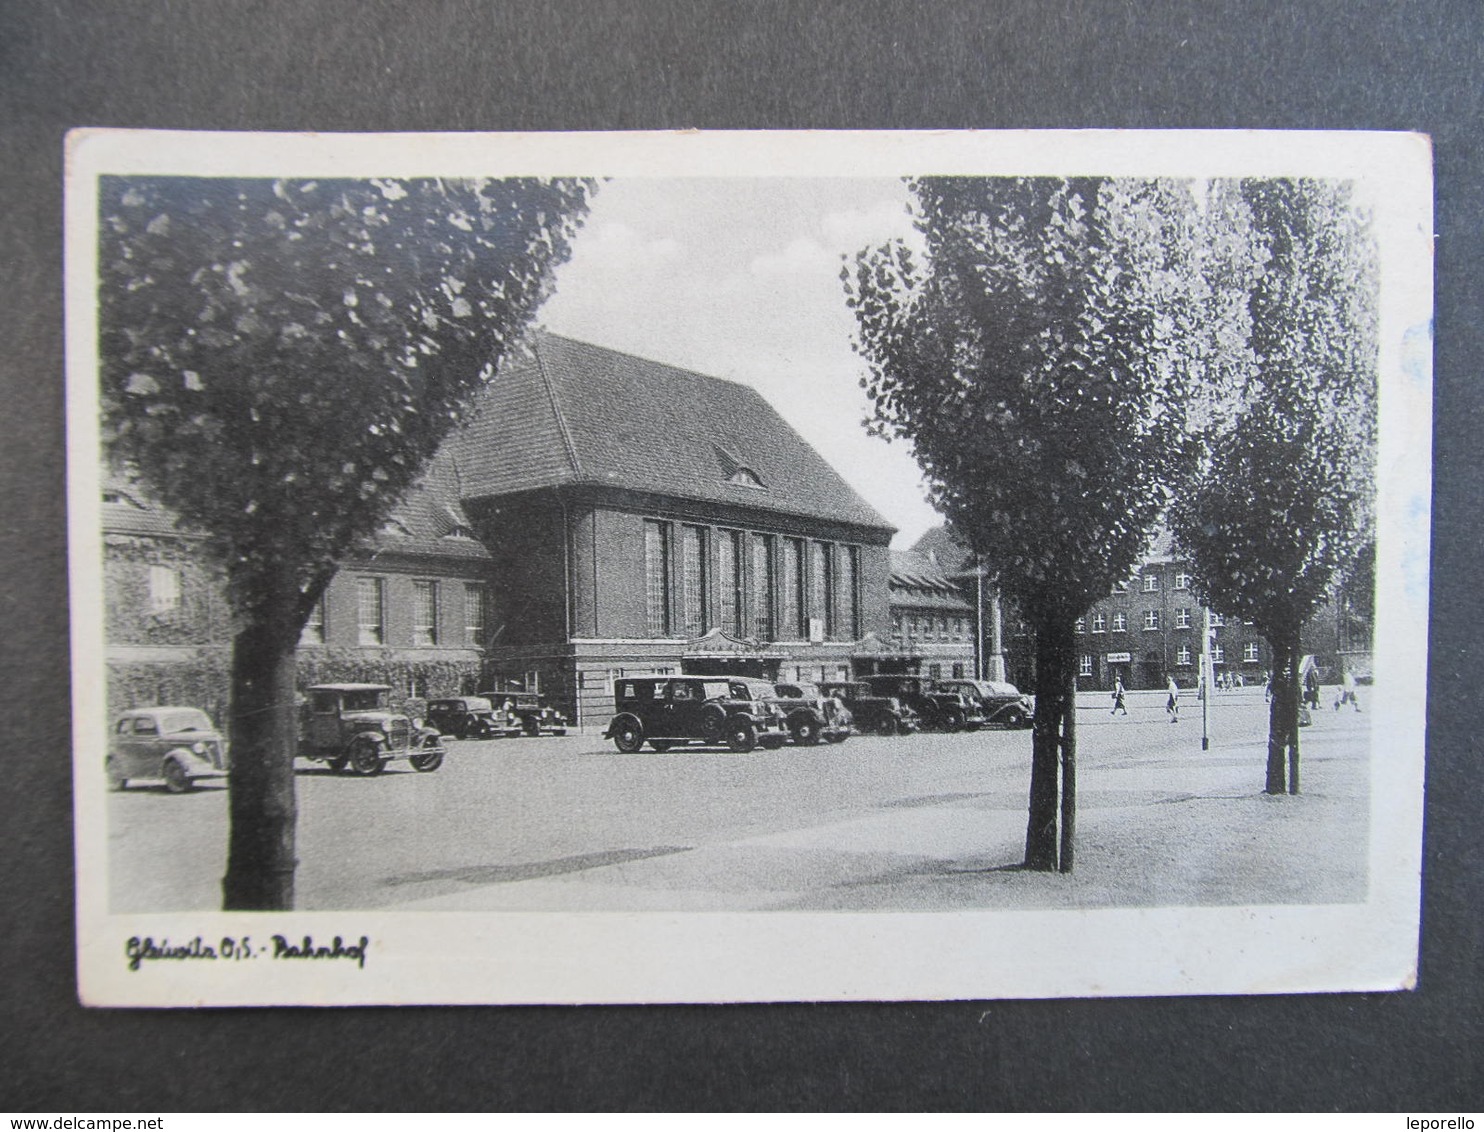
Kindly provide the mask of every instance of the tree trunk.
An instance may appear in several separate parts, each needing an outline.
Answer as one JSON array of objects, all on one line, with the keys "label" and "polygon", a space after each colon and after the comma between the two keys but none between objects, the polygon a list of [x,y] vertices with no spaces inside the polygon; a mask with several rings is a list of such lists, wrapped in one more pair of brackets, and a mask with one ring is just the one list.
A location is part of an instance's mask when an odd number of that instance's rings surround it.
[{"label": "tree trunk", "polygon": [[1068,617],[1040,622],[1036,630],[1036,698],[1029,807],[1024,867],[1036,871],[1072,871],[1075,818],[1075,618]]},{"label": "tree trunk", "polygon": [[1266,792],[1270,794],[1299,793],[1299,770],[1298,723],[1300,700],[1299,661],[1299,634],[1286,628],[1268,638],[1274,659],[1272,694],[1270,704]]},{"label": "tree trunk", "polygon": [[230,827],[227,870],[222,883],[224,910],[291,910],[294,905],[295,840],[297,813],[293,764],[296,740],[296,649],[303,619],[299,612],[302,597],[290,578],[279,576],[262,593],[256,614],[234,638],[231,677],[231,764],[228,778]]}]

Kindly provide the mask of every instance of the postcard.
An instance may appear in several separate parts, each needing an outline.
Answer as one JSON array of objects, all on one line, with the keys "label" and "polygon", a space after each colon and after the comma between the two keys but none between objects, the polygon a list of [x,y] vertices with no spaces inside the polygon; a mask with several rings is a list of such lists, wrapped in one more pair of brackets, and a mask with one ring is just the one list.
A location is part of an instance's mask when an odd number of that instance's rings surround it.
[{"label": "postcard", "polygon": [[1431,420],[1431,148],[1420,135],[1353,132],[1048,131],[335,135],[79,130],[67,137],[66,264],[68,469],[79,998],[98,1007],[922,1000],[1409,990],[1417,981],[1426,706]]}]

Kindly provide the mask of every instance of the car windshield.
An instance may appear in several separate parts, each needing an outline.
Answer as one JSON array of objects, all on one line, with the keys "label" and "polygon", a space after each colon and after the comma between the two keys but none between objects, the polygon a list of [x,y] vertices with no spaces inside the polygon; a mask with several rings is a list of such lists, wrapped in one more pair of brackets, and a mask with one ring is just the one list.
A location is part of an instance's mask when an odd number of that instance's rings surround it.
[{"label": "car windshield", "polygon": [[214,730],[211,722],[204,712],[192,709],[168,713],[160,716],[160,728],[163,733],[178,733]]},{"label": "car windshield", "polygon": [[449,706],[456,710],[461,709],[472,712],[493,710],[489,699],[477,698],[469,698],[462,701],[453,701]]},{"label": "car windshield", "polygon": [[706,681],[703,685],[704,699],[724,699],[728,697],[730,691],[728,683],[724,681]]},{"label": "car windshield", "polygon": [[386,689],[365,689],[344,691],[342,701],[343,710],[350,711],[363,711],[380,709],[386,707]]}]

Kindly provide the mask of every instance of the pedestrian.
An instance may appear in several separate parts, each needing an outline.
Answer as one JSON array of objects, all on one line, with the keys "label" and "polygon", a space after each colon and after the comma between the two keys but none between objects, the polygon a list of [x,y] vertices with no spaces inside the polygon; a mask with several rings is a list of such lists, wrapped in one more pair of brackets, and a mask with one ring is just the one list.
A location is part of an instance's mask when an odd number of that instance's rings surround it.
[{"label": "pedestrian", "polygon": [[1320,687],[1316,669],[1311,667],[1305,676],[1304,693],[1304,704],[1314,710],[1318,710],[1320,706]]},{"label": "pedestrian", "polygon": [[1111,716],[1122,710],[1124,716],[1128,715],[1125,700],[1125,689],[1120,677],[1115,675],[1115,686],[1112,693],[1113,707],[1110,711]]},{"label": "pedestrian", "polygon": [[1356,712],[1360,712],[1355,680],[1351,672],[1347,669],[1343,675],[1339,695],[1334,705],[1336,711],[1347,702],[1353,705]]},{"label": "pedestrian", "polygon": [[1179,688],[1173,676],[1169,676],[1167,687],[1168,695],[1166,707],[1167,712],[1171,717],[1171,723],[1179,723]]}]

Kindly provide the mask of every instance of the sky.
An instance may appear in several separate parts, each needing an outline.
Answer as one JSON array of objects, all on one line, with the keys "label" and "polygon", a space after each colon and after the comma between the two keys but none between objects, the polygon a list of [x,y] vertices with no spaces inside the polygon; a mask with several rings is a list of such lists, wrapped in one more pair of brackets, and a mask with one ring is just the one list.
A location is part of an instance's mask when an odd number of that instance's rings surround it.
[{"label": "sky", "polygon": [[537,319],[552,332],[752,386],[898,531],[893,546],[905,548],[941,519],[925,500],[926,489],[906,443],[868,436],[862,423],[872,408],[858,381],[867,369],[851,347],[854,316],[845,305],[840,256],[897,236],[916,240],[906,213],[906,187],[896,179],[628,179],[608,181],[597,192],[588,219],[574,241],[572,259],[557,271],[555,292]]}]

